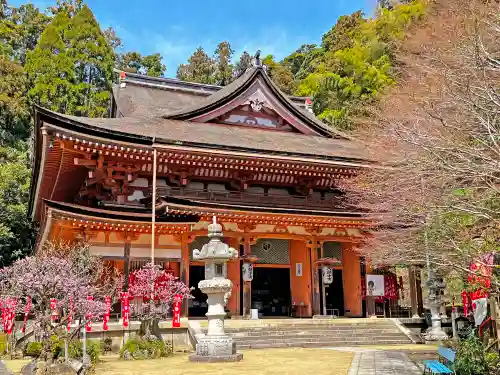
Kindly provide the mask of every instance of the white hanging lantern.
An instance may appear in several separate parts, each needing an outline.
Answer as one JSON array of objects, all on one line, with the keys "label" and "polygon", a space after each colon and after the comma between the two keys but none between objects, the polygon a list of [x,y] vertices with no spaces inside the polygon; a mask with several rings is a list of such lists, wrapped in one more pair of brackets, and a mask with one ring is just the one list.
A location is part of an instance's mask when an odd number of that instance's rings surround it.
[{"label": "white hanging lantern", "polygon": [[243,263],[242,266],[242,278],[244,282],[251,282],[253,279],[253,264],[251,263]]},{"label": "white hanging lantern", "polygon": [[333,281],[333,272],[330,266],[322,266],[322,278],[323,284],[328,285],[332,283]]}]

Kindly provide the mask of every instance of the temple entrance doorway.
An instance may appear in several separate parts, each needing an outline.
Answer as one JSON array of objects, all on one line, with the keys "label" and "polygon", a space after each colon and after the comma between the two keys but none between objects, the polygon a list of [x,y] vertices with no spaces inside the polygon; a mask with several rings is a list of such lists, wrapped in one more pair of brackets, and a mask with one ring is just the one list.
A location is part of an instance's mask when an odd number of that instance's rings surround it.
[{"label": "temple entrance doorway", "polygon": [[189,286],[194,288],[191,293],[193,297],[193,299],[188,300],[189,307],[188,309],[189,317],[204,317],[208,310],[207,295],[201,292],[201,291],[198,287],[198,283],[205,278],[204,272],[205,274],[204,266],[192,265],[191,264],[189,274]]},{"label": "temple entrance doorway", "polygon": [[[333,281],[330,285],[326,285],[324,290],[325,294],[325,299],[321,298],[321,315],[324,311],[323,306],[323,301],[327,302],[326,303],[326,315],[333,315],[344,316],[344,302],[343,279],[343,271],[339,269],[333,269]],[[320,290],[322,294],[323,290],[322,285],[322,279],[320,276]]]},{"label": "temple entrance doorway", "polygon": [[258,309],[260,314],[265,317],[268,316],[290,316],[291,300],[290,269],[286,268],[260,267],[257,265],[254,269],[254,273],[252,283],[252,294],[251,298],[252,304],[252,309]]}]

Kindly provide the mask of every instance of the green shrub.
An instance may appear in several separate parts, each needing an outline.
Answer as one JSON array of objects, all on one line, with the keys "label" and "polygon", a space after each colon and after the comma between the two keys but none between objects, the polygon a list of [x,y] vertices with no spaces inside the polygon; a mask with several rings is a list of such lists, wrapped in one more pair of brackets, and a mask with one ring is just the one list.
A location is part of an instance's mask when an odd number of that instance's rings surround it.
[{"label": "green shrub", "polygon": [[[86,347],[87,355],[89,356],[92,363],[96,363],[99,359],[101,352],[101,346],[99,341],[95,340],[87,340],[86,343],[87,349]],[[83,345],[81,340],[77,340],[79,341],[74,341],[70,343],[68,350],[68,354],[70,358],[79,359],[77,360],[82,360],[83,356]]]},{"label": "green shrub", "polygon": [[40,342],[32,341],[34,342],[29,342],[26,346],[24,350],[24,355],[26,356],[35,357],[39,357],[42,351],[43,346],[41,342]]},{"label": "green shrub", "polygon": [[172,355],[173,352],[171,344],[158,339],[148,340],[137,338],[130,338],[125,344],[120,351],[120,358],[125,359],[151,359],[165,357]]},{"label": "green shrub", "polygon": [[486,352],[485,351],[482,342],[473,334],[466,339],[459,342],[456,353],[455,370],[457,375],[489,375],[488,363],[485,357]]},{"label": "green shrub", "polygon": [[496,352],[487,352],[485,355],[485,360],[486,360],[489,371],[489,375],[499,375],[500,373],[500,358],[498,353]]},{"label": "green shrub", "polygon": [[65,350],[64,340],[59,338],[55,335],[52,335],[50,339],[51,351],[54,359],[64,356],[64,348]]}]

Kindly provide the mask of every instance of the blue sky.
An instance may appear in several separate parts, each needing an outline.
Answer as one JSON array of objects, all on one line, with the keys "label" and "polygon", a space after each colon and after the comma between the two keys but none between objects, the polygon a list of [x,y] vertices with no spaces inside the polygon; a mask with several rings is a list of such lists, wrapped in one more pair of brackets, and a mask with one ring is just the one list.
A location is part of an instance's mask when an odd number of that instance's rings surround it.
[{"label": "blue sky", "polygon": [[[246,49],[252,56],[257,49],[261,49],[263,55],[272,54],[279,60],[298,48],[302,43],[320,43],[322,34],[329,30],[339,16],[361,9],[370,15],[376,0],[318,0],[309,2],[305,0],[256,1],[214,0],[179,0],[175,1],[147,0],[134,1],[128,0],[86,0],[103,28],[112,26],[124,42],[124,51],[134,50],[144,54],[160,52],[167,67],[166,76],[173,77],[179,64],[185,62],[197,47],[201,46],[211,55],[220,41],[229,40],[237,57]],[[56,1],[39,0],[32,2],[43,10]],[[27,2],[22,0],[9,0],[8,4],[17,5]]]}]

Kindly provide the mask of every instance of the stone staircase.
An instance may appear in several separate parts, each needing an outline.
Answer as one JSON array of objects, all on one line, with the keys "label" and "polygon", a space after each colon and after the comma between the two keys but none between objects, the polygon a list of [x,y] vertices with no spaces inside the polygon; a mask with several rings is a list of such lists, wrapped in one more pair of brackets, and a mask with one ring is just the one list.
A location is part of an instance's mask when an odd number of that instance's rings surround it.
[{"label": "stone staircase", "polygon": [[[225,322],[226,333],[232,336],[239,350],[266,348],[304,347],[341,347],[365,345],[392,345],[411,344],[412,341],[398,322],[391,319],[330,319],[326,320],[312,319],[293,319],[271,320],[264,319],[257,321],[245,321],[229,320]],[[206,332],[203,322],[200,326],[202,333]]]}]

